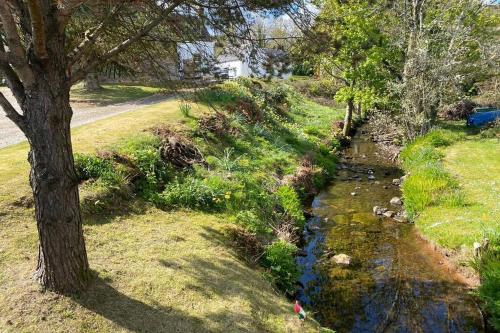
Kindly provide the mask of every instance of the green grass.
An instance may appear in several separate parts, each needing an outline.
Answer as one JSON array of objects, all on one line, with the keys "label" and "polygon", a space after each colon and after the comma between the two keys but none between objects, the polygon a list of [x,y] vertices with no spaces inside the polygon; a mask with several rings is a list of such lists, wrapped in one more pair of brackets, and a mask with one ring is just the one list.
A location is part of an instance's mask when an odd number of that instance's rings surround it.
[{"label": "green grass", "polygon": [[465,128],[445,129],[435,130],[417,140],[405,148],[401,155],[405,170],[411,174],[405,181],[402,188],[406,207],[410,217],[414,219],[418,228],[426,237],[447,248],[458,249],[462,246],[471,248],[473,243],[481,241],[486,231],[500,228],[500,207],[498,203],[500,178],[500,146],[497,139],[486,139],[478,135],[467,135]]},{"label": "green grass", "polygon": [[106,105],[124,102],[144,98],[155,94],[161,92],[162,89],[158,87],[154,87],[137,85],[111,84],[103,84],[102,89],[94,92],[86,92],[81,84],[76,84],[71,90],[71,98],[72,102],[78,102],[102,105]]},{"label": "green grass", "polygon": [[[107,175],[100,186],[89,180],[80,187],[85,219],[84,232],[91,266],[97,278],[87,291],[75,296],[62,296],[42,291],[31,277],[36,264],[37,237],[32,208],[25,208],[21,197],[29,198],[27,153],[28,145],[24,143],[0,150],[0,332],[140,332],[180,331],[185,332],[211,331],[216,332],[317,332],[317,326],[308,321],[302,327],[291,311],[292,305],[281,296],[265,278],[267,271],[248,266],[228,243],[227,227],[240,220],[245,221],[240,225],[272,242],[271,229],[263,222],[266,203],[276,189],[276,176],[292,175],[305,154],[310,154],[320,172],[331,172],[335,164],[329,160],[327,147],[334,143],[327,141],[331,121],[341,118],[342,110],[333,110],[293,96],[286,117],[276,117],[270,113],[265,122],[252,124],[241,121],[241,117],[232,116],[231,124],[238,128],[238,136],[220,137],[208,134],[197,135],[197,119],[213,111],[201,104],[193,104],[189,119],[184,118],[178,101],[171,101],[116,116],[74,129],[72,135],[75,153],[90,156],[99,152],[113,150],[134,157],[134,161],[148,161],[137,154],[158,144],[144,131],[153,126],[167,124],[176,129],[182,129],[203,152],[211,168],[207,170],[197,167],[189,172],[168,178],[172,185],[176,180],[182,185],[186,179],[205,179],[216,177],[245,189],[234,188],[222,194],[221,200],[227,200],[221,210],[215,212],[191,206],[188,201],[166,210],[158,209],[154,201],[138,192],[124,199],[110,186]],[[90,178],[110,174],[110,165],[93,159],[83,161]],[[297,219],[297,200],[289,193],[282,193],[285,210],[276,212],[283,218]],[[291,254],[285,251],[282,258],[272,258],[277,262],[291,263],[285,259]]]},{"label": "green grass", "polygon": [[485,238],[489,239],[491,249],[473,264],[480,275],[481,283],[478,293],[483,302],[483,306],[490,315],[490,322],[496,329],[500,329],[500,301],[498,292],[500,288],[500,267],[498,263],[500,243],[500,169],[500,143],[498,139],[484,134],[492,132],[491,129],[478,133],[452,123],[444,123],[441,129],[437,129],[424,136],[417,139],[403,150],[401,156],[405,170],[410,173],[402,187],[406,209],[420,231],[426,238],[443,247],[458,253],[462,264],[470,264],[473,254],[472,247],[474,242],[482,243]]}]

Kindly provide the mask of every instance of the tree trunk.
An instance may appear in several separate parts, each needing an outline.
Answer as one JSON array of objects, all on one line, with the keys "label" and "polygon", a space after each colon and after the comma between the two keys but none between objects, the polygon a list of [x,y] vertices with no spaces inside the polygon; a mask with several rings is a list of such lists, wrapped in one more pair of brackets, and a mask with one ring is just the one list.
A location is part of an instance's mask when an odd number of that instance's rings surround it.
[{"label": "tree trunk", "polygon": [[99,74],[97,73],[89,73],[86,77],[83,83],[84,90],[88,92],[94,92],[103,89],[99,81]]},{"label": "tree trunk", "polygon": [[357,119],[359,122],[362,118],[362,108],[361,103],[358,103],[356,109]]},{"label": "tree trunk", "polygon": [[352,122],[352,118],[354,107],[354,103],[352,99],[351,99],[347,101],[346,112],[344,121],[343,134],[344,136],[348,136],[351,130]]},{"label": "tree trunk", "polygon": [[72,113],[69,100],[70,81],[65,70],[63,53],[65,48],[60,45],[55,45],[50,50],[52,59],[42,64],[32,60],[32,66],[35,76],[40,78],[27,92],[25,101],[22,106],[27,125],[25,133],[30,144],[30,150],[28,159],[31,166],[30,181],[34,197],[36,222],[39,236],[39,257],[35,276],[45,288],[62,293],[78,291],[85,287],[89,277],[89,269],[82,227],[82,220],[79,201],[78,181],[74,165],[70,128]]}]

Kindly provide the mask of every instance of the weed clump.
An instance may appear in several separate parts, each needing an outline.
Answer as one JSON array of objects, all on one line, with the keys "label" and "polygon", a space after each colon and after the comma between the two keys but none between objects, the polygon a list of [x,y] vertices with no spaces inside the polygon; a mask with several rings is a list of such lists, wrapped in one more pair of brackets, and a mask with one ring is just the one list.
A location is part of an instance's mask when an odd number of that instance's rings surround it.
[{"label": "weed clump", "polygon": [[283,240],[277,240],[266,247],[263,259],[263,266],[269,268],[270,279],[282,290],[289,293],[292,293],[294,289],[294,285],[299,276],[299,271],[295,262],[294,254],[296,253],[297,249],[295,245]]}]

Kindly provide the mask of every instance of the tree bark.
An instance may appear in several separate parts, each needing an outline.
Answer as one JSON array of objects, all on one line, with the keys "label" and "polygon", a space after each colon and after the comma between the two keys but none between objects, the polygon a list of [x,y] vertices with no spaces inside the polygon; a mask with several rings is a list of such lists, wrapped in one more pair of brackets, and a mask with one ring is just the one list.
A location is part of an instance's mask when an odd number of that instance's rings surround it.
[{"label": "tree bark", "polygon": [[359,122],[362,118],[362,107],[361,103],[358,103],[356,109],[357,119]]},{"label": "tree bark", "polygon": [[352,99],[349,99],[347,103],[345,117],[344,121],[343,134],[344,136],[348,136],[350,134],[352,123],[352,118],[354,107],[354,103]]},{"label": "tree bark", "polygon": [[73,292],[83,289],[88,281],[89,269],[83,234],[79,198],[78,181],[74,165],[70,128],[72,113],[69,100],[70,80],[65,71],[64,37],[52,39],[48,49],[51,58],[41,63],[35,58],[31,59],[32,69],[38,80],[26,90],[26,98],[21,106],[25,117],[26,127],[25,133],[30,144],[30,150],[28,159],[31,166],[30,181],[34,197],[36,222],[39,236],[39,255],[35,277],[45,288],[62,293]]}]

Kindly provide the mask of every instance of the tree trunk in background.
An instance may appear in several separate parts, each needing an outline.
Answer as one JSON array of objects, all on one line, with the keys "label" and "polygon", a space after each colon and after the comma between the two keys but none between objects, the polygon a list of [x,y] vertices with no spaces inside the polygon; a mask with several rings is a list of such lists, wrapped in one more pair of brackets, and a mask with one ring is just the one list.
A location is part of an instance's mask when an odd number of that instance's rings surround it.
[{"label": "tree trunk in background", "polygon": [[73,292],[83,289],[86,285],[89,274],[89,268],[83,234],[79,199],[78,182],[74,164],[70,128],[72,113],[69,101],[70,81],[65,71],[64,37],[52,39],[48,47],[51,58],[42,64],[32,59],[32,66],[35,77],[40,78],[27,92],[22,108],[26,119],[26,135],[30,144],[29,161],[31,166],[30,181],[34,197],[36,222],[39,236],[39,254],[36,277],[45,288],[59,292]]},{"label": "tree trunk in background", "polygon": [[344,136],[348,136],[351,130],[352,124],[352,118],[354,107],[354,103],[352,99],[351,99],[347,101],[346,112],[344,121],[343,134]]},{"label": "tree trunk in background", "polygon": [[94,92],[103,89],[99,81],[99,74],[97,73],[89,73],[86,77],[83,83],[83,86],[86,92]]},{"label": "tree trunk in background", "polygon": [[357,107],[356,108],[357,119],[359,122],[362,118],[362,108],[361,103],[358,103]]}]

